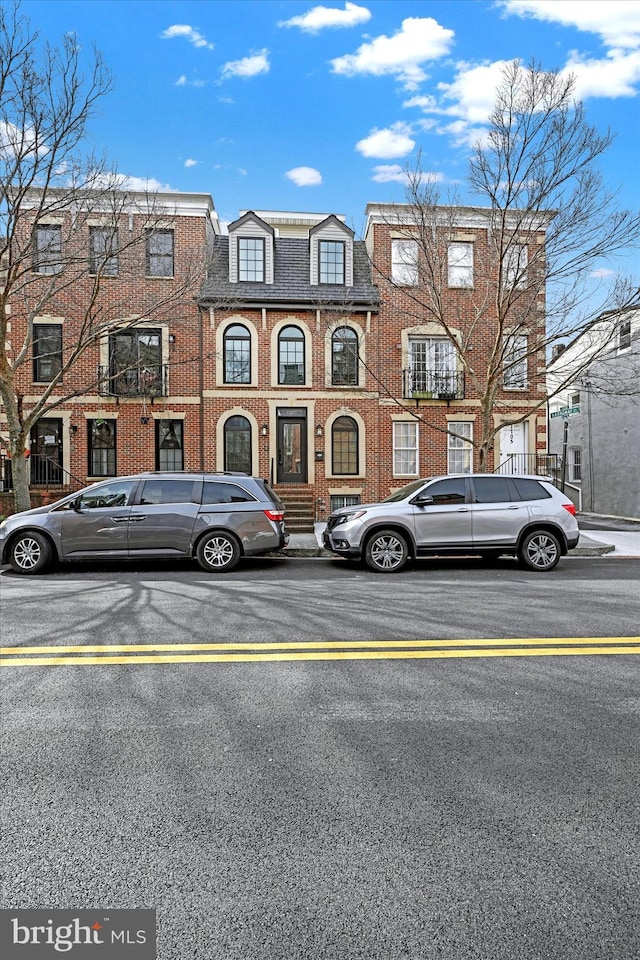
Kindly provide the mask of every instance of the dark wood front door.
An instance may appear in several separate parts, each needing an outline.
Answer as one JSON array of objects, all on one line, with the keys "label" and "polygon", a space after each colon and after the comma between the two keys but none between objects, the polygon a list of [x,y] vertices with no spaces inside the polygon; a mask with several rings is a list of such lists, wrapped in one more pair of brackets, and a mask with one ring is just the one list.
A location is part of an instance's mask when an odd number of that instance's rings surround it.
[{"label": "dark wood front door", "polygon": [[296,416],[278,416],[277,441],[278,445],[277,454],[277,483],[307,483],[307,458],[306,417]]}]

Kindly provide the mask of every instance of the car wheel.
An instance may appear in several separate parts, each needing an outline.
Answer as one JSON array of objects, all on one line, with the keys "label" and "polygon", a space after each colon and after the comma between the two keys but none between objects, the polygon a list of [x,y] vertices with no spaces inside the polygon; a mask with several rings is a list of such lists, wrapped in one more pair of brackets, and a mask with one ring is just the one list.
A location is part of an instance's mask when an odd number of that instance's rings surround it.
[{"label": "car wheel", "polygon": [[227,572],[233,570],[239,563],[241,553],[239,543],[232,535],[219,531],[210,533],[202,538],[197,547],[196,557],[199,564],[204,570],[211,572]]},{"label": "car wheel", "polygon": [[9,562],[12,569],[17,573],[30,575],[42,573],[50,563],[52,551],[50,543],[46,537],[34,531],[29,531],[18,536],[11,545],[9,556]]},{"label": "car wheel", "polygon": [[367,543],[365,554],[365,560],[370,569],[376,572],[393,573],[401,571],[407,564],[409,557],[409,552],[407,542],[401,534],[390,530],[382,530],[372,536]]},{"label": "car wheel", "polygon": [[518,557],[522,565],[531,570],[539,572],[545,572],[551,570],[558,564],[561,554],[560,542],[554,534],[545,530],[537,530],[529,533],[525,536],[518,550]]}]

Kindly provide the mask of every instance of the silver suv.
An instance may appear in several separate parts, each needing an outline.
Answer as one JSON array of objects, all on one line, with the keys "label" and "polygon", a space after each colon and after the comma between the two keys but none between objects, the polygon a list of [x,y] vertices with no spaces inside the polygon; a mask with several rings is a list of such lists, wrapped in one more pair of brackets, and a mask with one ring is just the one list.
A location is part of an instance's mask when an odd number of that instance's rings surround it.
[{"label": "silver suv", "polygon": [[417,480],[403,487],[379,503],[343,508],[330,515],[323,537],[325,548],[348,558],[363,558],[371,570],[389,573],[401,571],[410,559],[429,555],[476,554],[492,559],[504,553],[517,556],[522,565],[533,571],[549,571],[556,566],[561,556],[577,545],[579,533],[574,504],[546,477],[525,475],[476,474],[472,475],[453,475]]},{"label": "silver suv", "polygon": [[210,572],[225,572],[234,569],[242,556],[254,556],[282,549],[288,541],[284,523],[284,504],[264,480],[241,474],[165,473],[157,472],[117,478],[94,484],[53,504],[12,515],[0,525],[0,562],[9,563],[15,572],[26,574],[42,573],[54,560],[67,561],[105,559],[195,558],[203,569]]}]

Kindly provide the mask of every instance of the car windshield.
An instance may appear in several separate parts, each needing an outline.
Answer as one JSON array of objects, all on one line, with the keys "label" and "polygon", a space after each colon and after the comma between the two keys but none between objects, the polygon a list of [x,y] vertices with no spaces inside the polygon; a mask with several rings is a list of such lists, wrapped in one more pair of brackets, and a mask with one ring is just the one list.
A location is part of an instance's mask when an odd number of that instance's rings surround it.
[{"label": "car windshield", "polygon": [[411,482],[393,493],[383,500],[382,502],[395,502],[403,500],[420,490],[431,478],[424,478]]}]

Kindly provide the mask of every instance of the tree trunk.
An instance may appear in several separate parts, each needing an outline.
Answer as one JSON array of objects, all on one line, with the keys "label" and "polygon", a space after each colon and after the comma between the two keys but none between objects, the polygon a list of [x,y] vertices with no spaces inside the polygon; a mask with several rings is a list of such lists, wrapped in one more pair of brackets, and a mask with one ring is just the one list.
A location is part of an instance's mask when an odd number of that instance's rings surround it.
[{"label": "tree trunk", "polygon": [[30,468],[29,461],[24,454],[26,447],[26,436],[22,430],[17,436],[12,436],[10,440],[10,449],[15,511],[19,512],[31,508],[30,490],[29,486],[30,476]]}]

